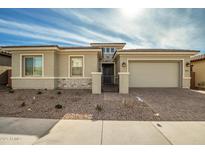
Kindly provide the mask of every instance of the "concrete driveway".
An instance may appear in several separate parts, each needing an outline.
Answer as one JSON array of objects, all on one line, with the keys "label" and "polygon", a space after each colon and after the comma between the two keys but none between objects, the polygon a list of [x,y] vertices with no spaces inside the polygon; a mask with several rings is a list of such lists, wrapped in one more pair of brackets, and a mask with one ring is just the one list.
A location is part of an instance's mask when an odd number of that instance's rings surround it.
[{"label": "concrete driveway", "polygon": [[130,96],[131,98],[135,98],[137,96],[141,98],[147,106],[149,106],[154,112],[159,114],[160,119],[158,120],[163,121],[205,121],[205,94],[201,91],[194,91],[189,89],[175,88],[134,88],[130,89]]},{"label": "concrete driveway", "polygon": [[115,144],[178,144],[205,144],[205,122],[168,122],[162,121],[158,122],[128,121],[106,121],[98,120],[100,121],[82,120],[64,120],[42,119],[14,118],[10,118],[0,117],[0,144],[84,144],[82,145],[91,144],[98,145],[102,144],[106,145]]}]

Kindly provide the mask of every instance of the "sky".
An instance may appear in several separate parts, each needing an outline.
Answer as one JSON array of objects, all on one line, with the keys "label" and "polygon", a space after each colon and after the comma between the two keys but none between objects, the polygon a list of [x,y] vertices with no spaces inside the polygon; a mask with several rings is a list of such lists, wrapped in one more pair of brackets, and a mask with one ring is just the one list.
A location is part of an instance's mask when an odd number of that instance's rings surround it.
[{"label": "sky", "polygon": [[0,9],[0,46],[17,45],[48,45],[71,46],[87,46],[93,42],[122,42],[126,43],[125,48],[153,48],[186,49],[190,49],[199,50],[205,52],[205,9],[159,9],[123,8],[121,9]]}]

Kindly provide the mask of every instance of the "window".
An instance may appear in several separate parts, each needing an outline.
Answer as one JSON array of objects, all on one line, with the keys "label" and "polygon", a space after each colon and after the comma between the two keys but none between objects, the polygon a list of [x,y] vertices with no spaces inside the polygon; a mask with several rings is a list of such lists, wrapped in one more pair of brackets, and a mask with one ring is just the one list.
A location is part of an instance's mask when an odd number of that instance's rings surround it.
[{"label": "window", "polygon": [[71,66],[71,75],[72,77],[79,76],[83,76],[83,57],[72,57],[70,58]]},{"label": "window", "polygon": [[115,48],[111,48],[111,52],[114,53],[115,52]]},{"label": "window", "polygon": [[109,53],[110,52],[110,48],[106,48],[106,53]]},{"label": "window", "polygon": [[23,56],[23,76],[42,76],[42,56]]}]

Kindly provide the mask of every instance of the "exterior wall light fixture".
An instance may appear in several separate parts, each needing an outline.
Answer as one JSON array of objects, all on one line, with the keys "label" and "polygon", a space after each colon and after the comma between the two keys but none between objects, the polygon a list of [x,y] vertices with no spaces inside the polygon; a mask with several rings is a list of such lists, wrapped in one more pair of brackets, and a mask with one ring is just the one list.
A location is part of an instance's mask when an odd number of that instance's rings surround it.
[{"label": "exterior wall light fixture", "polygon": [[124,61],[122,64],[122,67],[126,67],[126,63]]},{"label": "exterior wall light fixture", "polygon": [[190,63],[188,61],[186,64],[186,67],[190,67]]}]

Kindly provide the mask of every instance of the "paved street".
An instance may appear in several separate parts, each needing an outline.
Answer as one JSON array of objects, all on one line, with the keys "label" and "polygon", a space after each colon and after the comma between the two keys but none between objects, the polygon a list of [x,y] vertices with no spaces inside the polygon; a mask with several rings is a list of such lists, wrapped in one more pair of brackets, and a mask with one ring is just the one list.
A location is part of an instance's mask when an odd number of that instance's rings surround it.
[{"label": "paved street", "polygon": [[167,122],[163,121],[159,122],[127,121],[106,121],[98,120],[100,121],[82,120],[64,120],[42,119],[16,118],[10,118],[0,117],[0,144],[70,144],[97,145],[104,144],[102,145],[119,144],[150,144],[205,144],[205,122],[192,122],[194,121],[186,122]]}]

